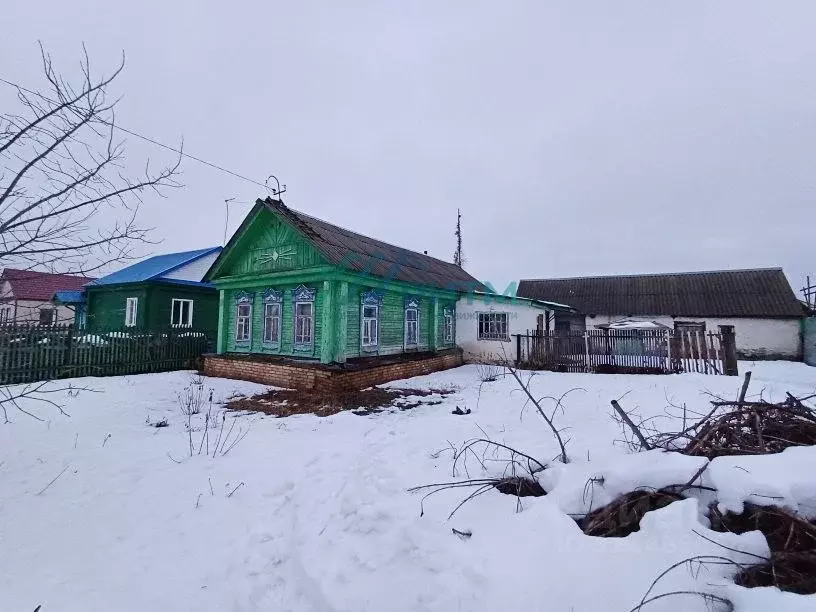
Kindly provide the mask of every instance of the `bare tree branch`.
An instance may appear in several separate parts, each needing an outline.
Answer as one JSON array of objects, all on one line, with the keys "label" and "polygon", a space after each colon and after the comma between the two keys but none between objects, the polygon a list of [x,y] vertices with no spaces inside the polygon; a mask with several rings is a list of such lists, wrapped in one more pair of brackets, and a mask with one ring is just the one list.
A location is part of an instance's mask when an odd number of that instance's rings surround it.
[{"label": "bare tree branch", "polygon": [[78,76],[64,79],[55,69],[50,55],[41,46],[41,58],[47,89],[37,93],[17,88],[19,109],[0,115],[0,266],[77,273],[85,273],[133,257],[133,245],[148,242],[147,229],[137,225],[136,214],[144,196],[149,193],[162,196],[165,189],[181,186],[177,181],[181,155],[168,165],[153,171],[148,161],[141,176],[131,177],[124,173],[126,162],[124,142],[115,139],[115,107],[118,101],[109,97],[108,89],[124,68],[124,57],[109,76],[94,77],[87,51],[84,46]]}]

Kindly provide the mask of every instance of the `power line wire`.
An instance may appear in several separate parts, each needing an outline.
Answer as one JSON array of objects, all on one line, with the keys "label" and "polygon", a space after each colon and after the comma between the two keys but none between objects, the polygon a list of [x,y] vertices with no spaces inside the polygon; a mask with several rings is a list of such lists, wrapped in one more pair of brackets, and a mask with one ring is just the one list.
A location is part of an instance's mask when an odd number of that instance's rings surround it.
[{"label": "power line wire", "polygon": [[[99,121],[125,133],[152,144],[163,148],[207,166],[263,188],[269,190],[268,185],[255,180],[223,167],[219,165],[160,142],[154,139],[116,124],[100,119]],[[26,88],[19,84],[0,77],[1,82],[25,92],[39,97],[48,102],[55,104],[58,103],[38,92]]]}]

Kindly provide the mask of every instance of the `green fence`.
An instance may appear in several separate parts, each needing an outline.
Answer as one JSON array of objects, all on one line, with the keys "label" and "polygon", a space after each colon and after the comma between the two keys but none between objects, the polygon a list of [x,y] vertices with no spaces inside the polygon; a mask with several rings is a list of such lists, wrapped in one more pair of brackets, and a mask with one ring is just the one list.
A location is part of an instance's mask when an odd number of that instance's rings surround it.
[{"label": "green fence", "polygon": [[132,328],[92,331],[76,329],[71,325],[37,326],[31,325],[0,325],[0,385],[82,376],[105,376],[167,371],[196,368],[201,354],[212,350],[216,332],[182,328],[151,330]]}]

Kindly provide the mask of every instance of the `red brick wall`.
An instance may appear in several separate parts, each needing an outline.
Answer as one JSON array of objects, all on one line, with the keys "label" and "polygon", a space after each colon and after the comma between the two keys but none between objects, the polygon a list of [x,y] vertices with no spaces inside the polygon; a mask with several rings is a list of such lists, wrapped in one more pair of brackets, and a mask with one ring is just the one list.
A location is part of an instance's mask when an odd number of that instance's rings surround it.
[{"label": "red brick wall", "polygon": [[400,362],[351,371],[339,371],[307,366],[300,367],[282,364],[214,356],[205,356],[203,369],[204,375],[244,380],[286,388],[329,391],[343,389],[360,389],[391,381],[425,374],[462,365],[462,351],[452,351],[444,354],[422,359]]}]

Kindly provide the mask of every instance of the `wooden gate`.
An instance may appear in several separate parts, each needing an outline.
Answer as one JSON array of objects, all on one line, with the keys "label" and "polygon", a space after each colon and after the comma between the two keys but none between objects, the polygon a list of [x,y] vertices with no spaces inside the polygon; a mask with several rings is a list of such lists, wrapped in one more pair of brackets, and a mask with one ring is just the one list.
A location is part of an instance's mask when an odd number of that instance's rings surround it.
[{"label": "wooden gate", "polygon": [[723,326],[718,333],[701,330],[629,330],[599,329],[573,332],[565,331],[528,330],[526,334],[516,334],[517,364],[529,368],[568,372],[617,373],[667,373],[690,372],[736,375],[737,371],[734,332],[731,326]]}]

